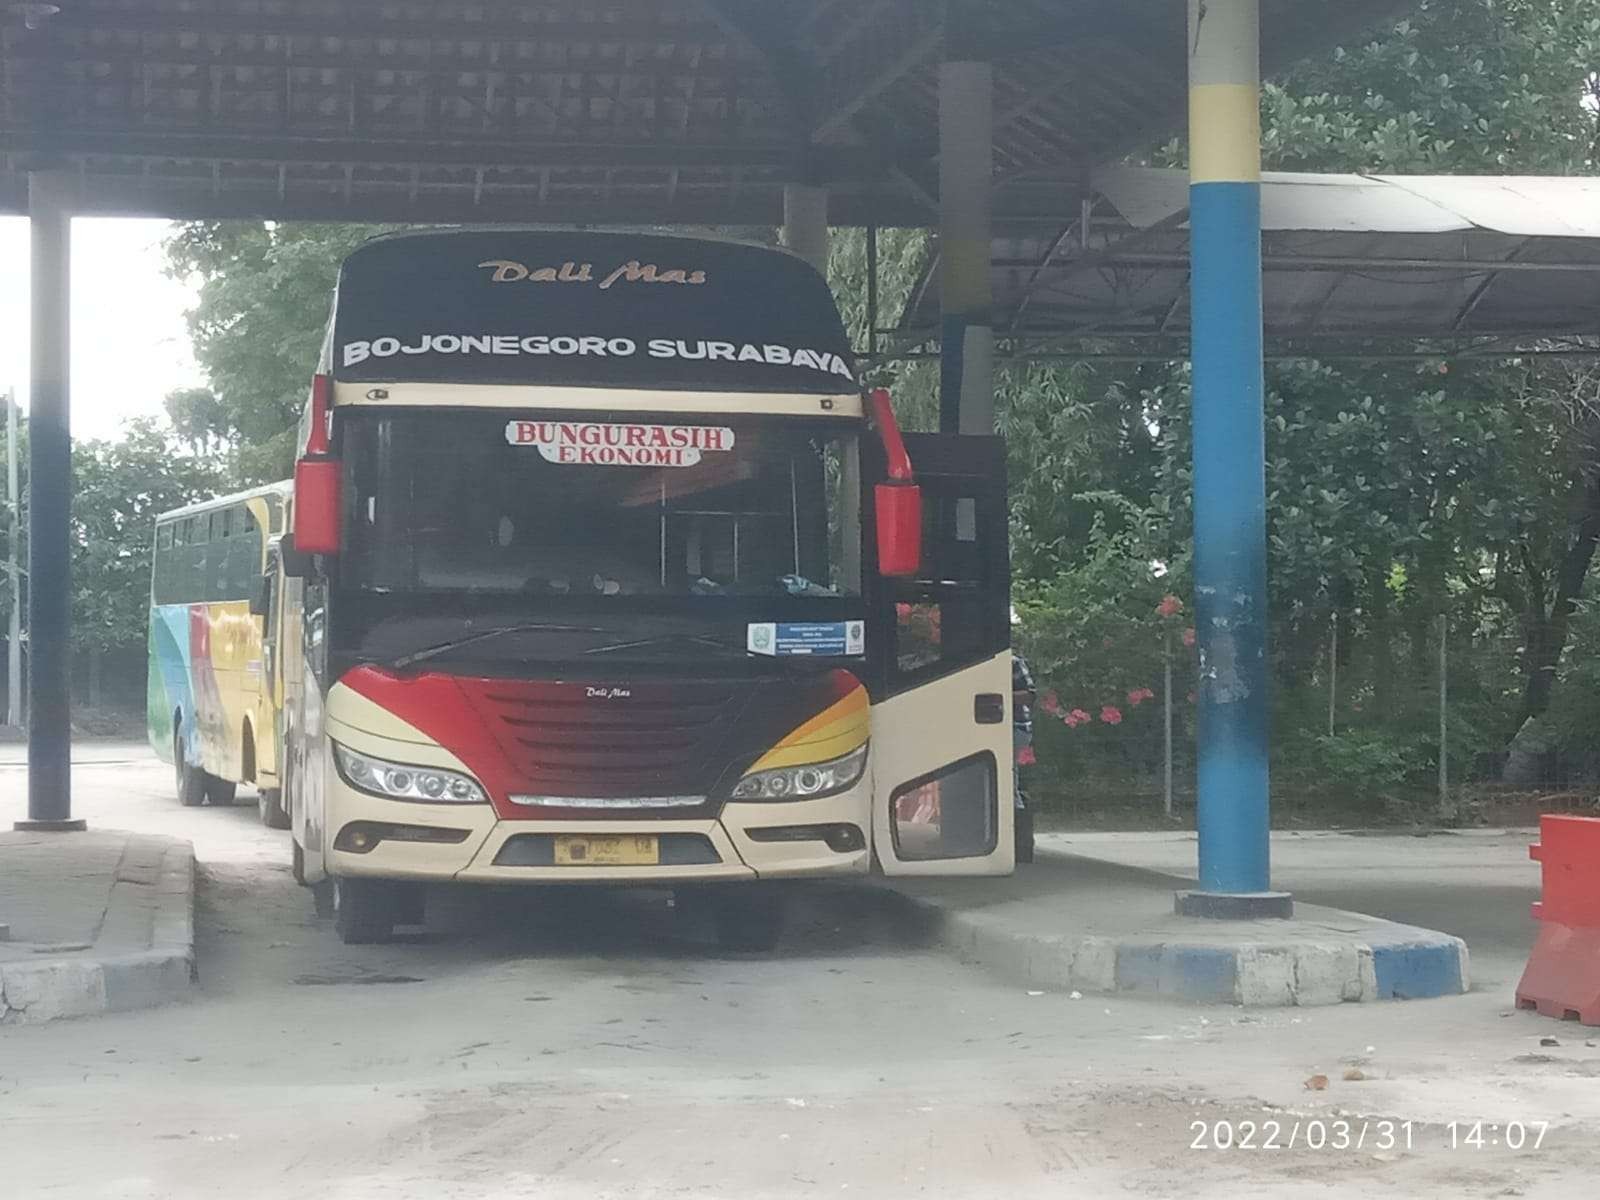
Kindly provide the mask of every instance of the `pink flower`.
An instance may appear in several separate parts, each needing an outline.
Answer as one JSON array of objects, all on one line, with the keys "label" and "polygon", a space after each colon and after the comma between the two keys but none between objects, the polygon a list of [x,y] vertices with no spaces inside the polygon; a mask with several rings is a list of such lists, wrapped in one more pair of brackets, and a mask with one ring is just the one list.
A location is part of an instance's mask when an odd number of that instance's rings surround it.
[{"label": "pink flower", "polygon": [[1161,617],[1170,617],[1175,615],[1183,609],[1182,601],[1176,596],[1168,594],[1159,603],[1156,610]]},{"label": "pink flower", "polygon": [[1061,717],[1062,723],[1071,728],[1088,722],[1092,719],[1086,711],[1081,709],[1074,709]]},{"label": "pink flower", "polygon": [[1123,718],[1120,710],[1114,706],[1110,705],[1106,705],[1101,708],[1100,719],[1104,724],[1115,725],[1120,724]]},{"label": "pink flower", "polygon": [[1037,760],[1033,746],[1028,745],[1021,748],[1017,755],[1017,765],[1022,766],[1030,766],[1035,765]]},{"label": "pink flower", "polygon": [[1045,692],[1041,697],[1039,703],[1041,709],[1046,713],[1053,716],[1061,712],[1058,694],[1051,690]]},{"label": "pink flower", "polygon": [[1195,629],[1191,627],[1184,630],[1182,636],[1182,642],[1187,647],[1191,647],[1195,645],[1196,639],[1196,633]]},{"label": "pink flower", "polygon": [[1127,694],[1127,700],[1130,705],[1135,707],[1142,702],[1154,698],[1155,694],[1151,689],[1146,687],[1130,690]]}]

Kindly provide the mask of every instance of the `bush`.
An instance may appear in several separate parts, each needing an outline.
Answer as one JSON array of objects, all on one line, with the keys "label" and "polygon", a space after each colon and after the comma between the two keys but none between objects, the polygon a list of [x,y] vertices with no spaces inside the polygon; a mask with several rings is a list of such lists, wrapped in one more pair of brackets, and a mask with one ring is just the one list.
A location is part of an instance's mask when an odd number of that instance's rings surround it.
[{"label": "bush", "polygon": [[1288,735],[1281,745],[1275,766],[1306,793],[1332,795],[1341,800],[1365,804],[1391,802],[1428,785],[1431,773],[1437,770],[1436,746],[1424,735],[1355,728],[1331,734],[1300,730]]}]

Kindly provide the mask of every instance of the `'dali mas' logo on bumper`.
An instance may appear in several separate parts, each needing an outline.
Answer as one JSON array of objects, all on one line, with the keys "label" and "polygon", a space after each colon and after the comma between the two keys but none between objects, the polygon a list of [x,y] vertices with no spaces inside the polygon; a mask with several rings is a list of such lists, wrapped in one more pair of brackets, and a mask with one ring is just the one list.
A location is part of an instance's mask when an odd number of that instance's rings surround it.
[{"label": "'dali mas' logo on bumper", "polygon": [[509,444],[536,448],[547,461],[563,464],[668,467],[687,467],[699,463],[704,452],[725,452],[733,449],[735,438],[733,429],[712,426],[570,422],[515,420],[507,423],[504,436]]}]

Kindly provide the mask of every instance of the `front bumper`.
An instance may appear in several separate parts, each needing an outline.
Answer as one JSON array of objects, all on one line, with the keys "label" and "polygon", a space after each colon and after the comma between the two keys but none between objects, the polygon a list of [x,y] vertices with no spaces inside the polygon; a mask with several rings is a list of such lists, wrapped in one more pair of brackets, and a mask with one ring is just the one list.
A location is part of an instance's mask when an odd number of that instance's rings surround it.
[{"label": "front bumper", "polygon": [[[430,804],[386,799],[355,790],[338,775],[329,756],[326,775],[327,863],[331,874],[427,881],[551,884],[632,884],[652,886],[775,878],[794,879],[865,875],[870,870],[870,849],[836,852],[821,840],[762,841],[753,836],[763,829],[846,824],[857,826],[868,842],[870,774],[848,792],[808,802],[726,804],[718,819],[675,820],[579,819],[549,820],[508,820],[499,818],[489,804]],[[599,866],[513,866],[496,861],[510,839],[524,834],[655,835],[687,834],[707,839],[718,861],[683,865]],[[340,832],[354,822],[407,825],[466,832],[464,839],[451,843],[383,839],[364,853],[334,848]]]}]

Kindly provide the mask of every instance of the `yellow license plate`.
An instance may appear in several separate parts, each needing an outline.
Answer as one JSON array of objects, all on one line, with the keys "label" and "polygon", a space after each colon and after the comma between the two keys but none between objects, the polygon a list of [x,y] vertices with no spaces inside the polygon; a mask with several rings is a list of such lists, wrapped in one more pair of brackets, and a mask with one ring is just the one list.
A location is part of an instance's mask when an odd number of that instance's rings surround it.
[{"label": "yellow license plate", "polygon": [[657,865],[659,861],[658,838],[654,835],[557,835],[554,844],[554,863],[558,866],[612,866]]}]

